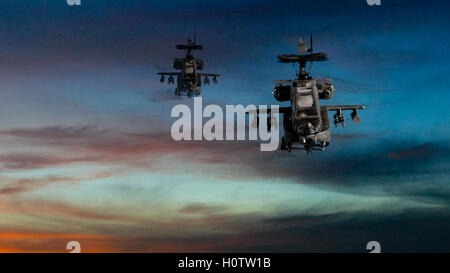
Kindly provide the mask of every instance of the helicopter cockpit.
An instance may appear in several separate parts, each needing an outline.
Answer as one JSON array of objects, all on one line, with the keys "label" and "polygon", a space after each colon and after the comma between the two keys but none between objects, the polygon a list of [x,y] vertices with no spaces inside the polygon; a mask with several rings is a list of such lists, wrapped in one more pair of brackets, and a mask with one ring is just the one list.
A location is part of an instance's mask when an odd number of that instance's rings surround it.
[{"label": "helicopter cockpit", "polygon": [[307,135],[316,133],[320,131],[321,125],[320,107],[318,104],[318,96],[316,84],[314,80],[306,81],[295,81],[293,84],[293,90],[295,91],[292,97],[292,110],[294,114],[293,126],[298,133]]}]

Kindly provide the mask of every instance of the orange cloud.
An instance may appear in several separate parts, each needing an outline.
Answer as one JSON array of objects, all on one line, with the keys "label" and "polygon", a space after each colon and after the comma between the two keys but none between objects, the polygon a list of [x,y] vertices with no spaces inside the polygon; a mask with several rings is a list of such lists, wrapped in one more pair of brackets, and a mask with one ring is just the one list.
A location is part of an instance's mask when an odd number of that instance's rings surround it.
[{"label": "orange cloud", "polygon": [[0,232],[0,253],[66,253],[71,251],[66,249],[67,243],[71,241],[76,241],[80,243],[82,252],[114,252],[114,245],[110,243],[118,239],[117,237],[89,234],[50,233],[24,232]]},{"label": "orange cloud", "polygon": [[113,238],[109,236],[96,235],[78,234],[72,234],[50,233],[24,233],[4,232],[0,232],[0,239],[66,239],[70,240],[89,239],[109,239]]}]

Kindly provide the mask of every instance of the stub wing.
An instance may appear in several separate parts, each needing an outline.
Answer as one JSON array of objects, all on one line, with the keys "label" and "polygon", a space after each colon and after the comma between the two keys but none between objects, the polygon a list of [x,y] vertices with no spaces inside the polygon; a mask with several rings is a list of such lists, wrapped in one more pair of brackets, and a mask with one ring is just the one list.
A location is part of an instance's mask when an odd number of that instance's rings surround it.
[{"label": "stub wing", "polygon": [[219,75],[221,74],[209,73],[199,73],[197,74],[201,77],[203,77],[203,82],[204,84],[208,84],[209,86],[210,80],[208,77],[212,77],[213,79],[213,81],[216,85],[218,82],[217,77],[221,76]]},{"label": "stub wing", "polygon": [[351,116],[352,120],[355,124],[360,122],[360,118],[357,111],[360,109],[365,109],[365,106],[361,105],[329,105],[325,106],[321,106],[324,107],[329,111],[336,111],[336,113],[334,116],[334,125],[337,127],[340,123],[344,128],[345,124],[345,119],[343,113],[342,115],[342,111],[347,110],[352,110]]},{"label": "stub wing", "polygon": [[166,76],[179,76],[182,74],[179,72],[160,72],[156,74],[159,74],[157,75]]},{"label": "stub wing", "polygon": [[[253,121],[251,125],[254,129],[255,128],[259,127],[259,114],[263,114],[268,115],[267,122],[267,127],[270,132],[272,125],[278,126],[278,119],[273,116],[271,112],[271,108],[268,108],[263,110],[262,109],[258,109],[251,111],[246,111],[247,116],[248,115],[252,115],[253,117]],[[278,113],[281,114],[289,114],[291,110],[291,107],[279,107],[278,109]]]},{"label": "stub wing", "polygon": [[182,75],[181,74],[180,72],[158,72],[160,73],[156,73],[161,76],[160,82],[163,83],[165,80],[165,76],[169,76],[168,81],[169,84],[175,84],[175,81],[174,76],[178,77]]},{"label": "stub wing", "polygon": [[[271,113],[271,108],[267,108],[267,109],[262,111],[259,109],[251,111],[246,112],[246,114],[267,114]],[[291,109],[291,107],[279,107],[279,113],[286,114],[290,113]]]},{"label": "stub wing", "polygon": [[354,110],[365,109],[365,106],[361,105],[327,105],[323,107],[325,107],[330,111],[348,110]]},{"label": "stub wing", "polygon": [[207,73],[199,73],[199,75],[206,77],[219,77],[220,75],[221,74]]}]

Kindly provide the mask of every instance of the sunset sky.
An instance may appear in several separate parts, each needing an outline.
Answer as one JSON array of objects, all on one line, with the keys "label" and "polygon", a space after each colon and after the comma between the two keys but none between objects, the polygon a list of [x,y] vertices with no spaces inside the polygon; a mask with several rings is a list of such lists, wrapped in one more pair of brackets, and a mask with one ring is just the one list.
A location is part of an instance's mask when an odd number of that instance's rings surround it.
[{"label": "sunset sky", "polygon": [[[69,7],[64,0],[0,0],[0,252],[66,252],[67,241],[79,241],[84,252],[364,252],[368,241],[380,241],[383,252],[450,251],[450,108],[449,1],[382,0],[382,6],[368,6],[365,0],[211,1],[83,0],[80,7]],[[332,141],[326,152],[307,155],[303,152],[260,152],[257,141],[173,141],[170,134],[172,106],[180,103],[192,105],[192,99],[173,96],[173,87],[159,82],[158,71],[171,71],[173,58],[183,56],[174,46],[195,33],[206,49],[196,55],[207,62],[205,72],[220,73],[219,85],[205,86],[202,92],[203,104],[277,104],[272,94],[273,80],[294,78],[296,67],[276,62],[276,55],[295,53],[297,37],[313,33],[315,50],[327,52],[330,61],[313,64],[312,76],[332,78],[336,88],[335,98],[322,104],[365,104],[367,109],[360,112],[361,124],[332,129]]]}]

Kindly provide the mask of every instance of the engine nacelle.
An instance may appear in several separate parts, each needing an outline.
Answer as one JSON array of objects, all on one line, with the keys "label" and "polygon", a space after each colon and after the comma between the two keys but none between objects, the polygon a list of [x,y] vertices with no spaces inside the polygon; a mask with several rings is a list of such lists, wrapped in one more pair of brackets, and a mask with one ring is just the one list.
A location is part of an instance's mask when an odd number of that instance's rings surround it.
[{"label": "engine nacelle", "polygon": [[196,66],[198,70],[203,70],[206,66],[205,62],[201,59],[196,59]]},{"label": "engine nacelle", "polygon": [[333,97],[335,89],[333,84],[332,84],[330,79],[318,79],[317,81],[316,79],[316,84],[319,96],[319,99],[329,99]]},{"label": "engine nacelle", "polygon": [[173,68],[179,70],[183,68],[183,62],[179,60],[175,60],[177,61],[174,61],[173,66]]},{"label": "engine nacelle", "polygon": [[291,98],[291,93],[290,95],[291,90],[291,86],[290,85],[284,86],[280,85],[275,87],[273,92],[275,99],[281,102],[284,101],[289,101]]}]

